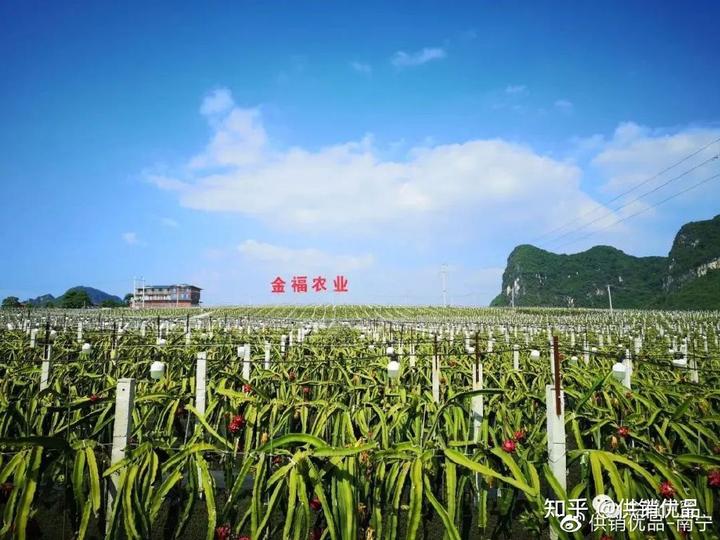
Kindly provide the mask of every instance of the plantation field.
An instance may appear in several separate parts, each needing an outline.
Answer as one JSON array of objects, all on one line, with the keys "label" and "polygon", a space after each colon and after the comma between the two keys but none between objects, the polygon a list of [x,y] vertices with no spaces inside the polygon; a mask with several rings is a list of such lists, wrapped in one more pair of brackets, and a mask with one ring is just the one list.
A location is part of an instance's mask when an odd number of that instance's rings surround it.
[{"label": "plantation field", "polygon": [[[390,540],[395,539],[558,538],[720,538],[720,313],[538,309],[492,309],[368,306],[260,306],[198,310],[0,310],[0,538],[36,538],[341,539]],[[602,493],[614,501],[656,500],[675,512],[660,520],[665,530],[633,530],[631,517],[624,520],[627,530],[591,530],[592,500]],[[590,505],[576,531],[570,521],[548,515],[548,500],[569,502],[583,498]],[[683,520],[681,510],[694,500],[693,520]]]}]

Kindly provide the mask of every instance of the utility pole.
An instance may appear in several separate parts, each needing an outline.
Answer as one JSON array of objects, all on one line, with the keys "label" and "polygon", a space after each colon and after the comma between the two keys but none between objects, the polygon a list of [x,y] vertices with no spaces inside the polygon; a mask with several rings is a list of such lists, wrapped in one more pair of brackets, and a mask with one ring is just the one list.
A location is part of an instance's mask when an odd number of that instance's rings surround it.
[{"label": "utility pole", "polygon": [[443,264],[441,267],[442,285],[443,307],[447,307],[447,265]]},{"label": "utility pole", "polygon": [[613,310],[611,293],[610,286],[611,285],[607,284],[608,297],[609,301],[609,306],[610,312],[612,315]]}]

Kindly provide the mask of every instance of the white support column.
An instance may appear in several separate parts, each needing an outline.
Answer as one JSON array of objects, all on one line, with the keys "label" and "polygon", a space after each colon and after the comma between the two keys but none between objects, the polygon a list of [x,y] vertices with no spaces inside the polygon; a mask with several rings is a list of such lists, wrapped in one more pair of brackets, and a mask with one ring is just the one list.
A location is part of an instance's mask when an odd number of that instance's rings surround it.
[{"label": "white support column", "polygon": [[434,403],[439,403],[440,399],[440,364],[438,355],[433,355],[432,360],[432,394]]},{"label": "white support column", "polygon": [[416,365],[417,358],[415,352],[415,345],[416,344],[412,343],[410,344],[410,348],[409,363],[410,367],[414,368]]},{"label": "white support column", "polygon": [[[115,411],[111,457],[111,467],[124,459],[128,442],[132,428],[132,412],[134,407],[135,389],[135,380],[131,378],[122,378],[117,381],[116,394]],[[121,473],[117,472],[111,475],[107,503],[107,516],[111,514]]]},{"label": "white support column", "polygon": [[38,330],[34,328],[30,331],[30,348],[35,348]]},{"label": "white support column", "polygon": [[[473,427],[473,440],[476,442],[480,440],[482,422],[484,415],[484,395],[476,395],[471,398],[471,404]],[[479,390],[483,389],[484,382],[483,367],[482,363],[473,364],[473,390]]]},{"label": "white support column", "polygon": [[265,342],[264,349],[264,369],[267,369],[266,370],[270,369],[270,364],[271,346],[269,342]]},{"label": "white support column", "polygon": [[516,371],[520,371],[519,360],[520,355],[519,350],[519,345],[515,344],[513,346],[513,369]]},{"label": "white support column", "polygon": [[[556,405],[556,391],[554,385],[546,385],[547,434],[548,456],[548,463],[553,475],[563,490],[567,490],[566,446],[566,442],[564,412],[564,392],[560,390],[560,415],[557,414]],[[549,537],[553,540],[557,540],[558,536],[556,532],[551,529]]]},{"label": "white support column", "polygon": [[630,353],[628,349],[626,349],[625,358],[625,368],[626,366],[625,374],[623,380],[623,384],[628,390],[632,390],[631,384],[633,368],[633,364],[632,359]]},{"label": "white support column", "polygon": [[248,382],[250,378],[251,366],[251,345],[246,343],[243,348],[244,354],[242,369],[243,378]]},{"label": "white support column", "polygon": [[78,321],[77,334],[77,341],[79,342],[83,342],[83,325],[82,321]]},{"label": "white support column", "polygon": [[206,406],[206,379],[207,357],[207,352],[202,351],[197,353],[196,360],[196,378],[195,401],[195,408],[199,413],[204,415]]},{"label": "white support column", "polygon": [[[195,402],[195,407],[198,412],[199,413],[204,416],[206,408],[206,379],[207,357],[207,352],[203,351],[197,353],[196,362],[196,379]],[[202,494],[202,483],[198,481],[198,492]],[[198,478],[200,474],[200,469],[198,465]],[[196,430],[199,429],[199,424],[196,424]]]},{"label": "white support column", "polygon": [[697,362],[697,358],[694,354],[689,360],[688,366],[690,367],[689,371],[690,381],[693,383],[699,383],[699,376]]},{"label": "white support column", "polygon": [[51,344],[47,344],[47,353],[42,363],[41,370],[40,389],[41,391],[45,390],[48,386],[49,382],[50,369],[50,365],[52,346]]}]

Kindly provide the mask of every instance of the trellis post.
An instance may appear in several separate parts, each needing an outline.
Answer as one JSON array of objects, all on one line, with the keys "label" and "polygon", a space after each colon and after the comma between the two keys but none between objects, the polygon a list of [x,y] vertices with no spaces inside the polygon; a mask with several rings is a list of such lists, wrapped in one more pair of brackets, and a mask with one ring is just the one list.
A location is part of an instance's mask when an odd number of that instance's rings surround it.
[{"label": "trellis post", "polygon": [[[567,490],[566,447],[566,441],[564,411],[564,394],[561,387],[560,376],[560,363],[557,336],[554,336],[553,344],[554,385],[546,385],[546,402],[548,463],[553,475],[563,490]],[[558,540],[558,533],[551,528],[549,537],[553,540]]]},{"label": "trellis post", "polygon": [[[134,407],[135,391],[135,380],[131,378],[122,378],[117,381],[116,391],[115,412],[111,456],[111,467],[124,459],[126,455],[126,451],[132,428],[132,412]],[[111,515],[118,486],[120,477],[120,472],[116,472],[111,475],[107,501],[107,515]],[[111,526],[110,522],[106,522],[106,527]]]}]

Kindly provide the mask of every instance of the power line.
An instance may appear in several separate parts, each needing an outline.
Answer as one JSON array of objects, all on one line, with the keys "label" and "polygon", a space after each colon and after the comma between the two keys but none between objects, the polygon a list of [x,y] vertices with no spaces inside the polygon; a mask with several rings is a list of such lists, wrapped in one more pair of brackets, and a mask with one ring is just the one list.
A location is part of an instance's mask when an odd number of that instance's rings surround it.
[{"label": "power line", "polygon": [[[621,193],[606,203],[608,205],[652,181],[672,169],[703,151],[714,144],[720,142],[720,136],[712,141],[706,144],[695,151],[650,177],[644,180],[633,187]],[[566,227],[575,223],[580,220],[593,214],[602,207],[597,206],[575,218],[533,239],[530,243],[534,243],[545,237],[550,236]]]},{"label": "power line", "polygon": [[555,248],[558,249],[585,239],[601,231],[625,221],[645,212],[698,187],[720,177],[720,173],[719,173],[705,179],[661,200],[654,204],[646,207],[633,214],[617,220],[616,221],[580,237],[560,245]]},{"label": "power line", "polygon": [[674,177],[650,190],[645,192],[638,196],[626,202],[617,208],[586,223],[574,230],[569,231],[555,238],[545,242],[545,245],[554,243],[568,236],[569,235],[584,229],[600,220],[611,216],[613,212],[616,212],[645,197],[660,190],[673,182],[682,178],[693,172],[711,161],[718,159],[718,155],[716,155]]}]

